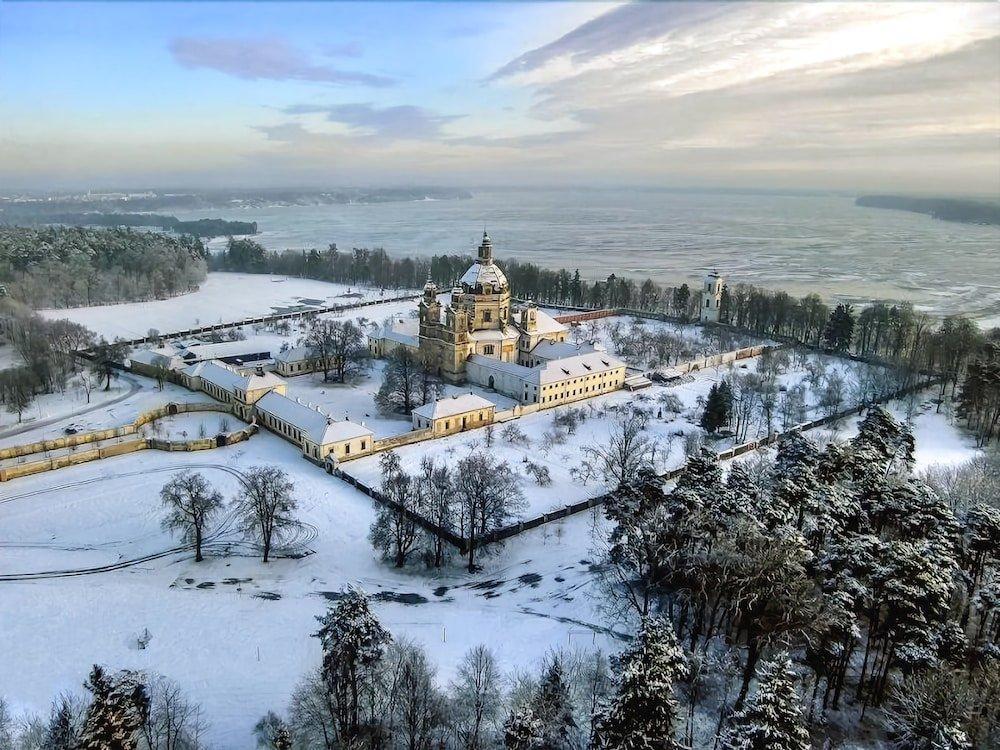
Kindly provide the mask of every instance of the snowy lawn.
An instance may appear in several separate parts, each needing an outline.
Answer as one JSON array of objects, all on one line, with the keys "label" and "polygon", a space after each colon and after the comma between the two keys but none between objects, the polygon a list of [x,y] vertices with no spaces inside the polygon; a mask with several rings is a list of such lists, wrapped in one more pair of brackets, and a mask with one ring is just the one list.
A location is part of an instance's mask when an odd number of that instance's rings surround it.
[{"label": "snowy lawn", "polygon": [[400,294],[312,280],[269,275],[211,272],[197,291],[164,300],[80,308],[43,310],[39,313],[50,319],[66,318],[81,324],[105,338],[135,338],[146,336],[150,329],[166,332],[309,307],[313,308]]},{"label": "snowy lawn", "polygon": [[[486,571],[469,578],[457,564],[434,576],[395,571],[376,558],[365,536],[375,515],[371,500],[301,459],[295,449],[272,435],[260,434],[247,443],[198,454],[150,453],[123,457],[20,480],[6,486],[0,506],[0,541],[4,546],[2,574],[97,565],[168,550],[178,543],[159,528],[158,490],[174,471],[196,467],[229,498],[236,492],[236,480],[223,471],[264,463],[278,464],[294,478],[306,544],[315,553],[299,559],[278,559],[266,566],[250,556],[223,556],[219,546],[203,564],[194,564],[191,553],[167,555],[112,573],[26,582],[0,582],[0,603],[11,616],[0,618],[0,641],[10,644],[0,684],[15,713],[28,710],[45,714],[51,697],[63,690],[77,691],[91,664],[154,670],[176,680],[203,708],[210,723],[209,744],[223,750],[249,747],[253,723],[268,709],[283,710],[298,679],[321,660],[314,618],[327,609],[327,594],[356,583],[377,596],[376,613],[396,637],[412,637],[425,645],[446,683],[467,648],[487,642],[509,668],[536,668],[550,648],[565,646],[614,648],[617,640],[608,636],[586,588],[591,579],[591,513],[521,537],[484,560]],[[137,650],[136,638],[147,627],[153,639],[146,650]]]}]

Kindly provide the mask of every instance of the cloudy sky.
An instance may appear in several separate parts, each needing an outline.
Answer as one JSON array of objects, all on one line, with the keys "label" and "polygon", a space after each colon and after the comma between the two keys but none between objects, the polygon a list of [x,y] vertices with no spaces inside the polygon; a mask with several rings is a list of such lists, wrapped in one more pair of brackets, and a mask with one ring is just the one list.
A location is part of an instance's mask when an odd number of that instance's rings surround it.
[{"label": "cloudy sky", "polygon": [[1000,194],[1000,4],[994,3],[551,3],[41,3],[0,1],[0,188],[147,186],[226,186],[438,184],[478,186],[496,184],[787,187]]}]

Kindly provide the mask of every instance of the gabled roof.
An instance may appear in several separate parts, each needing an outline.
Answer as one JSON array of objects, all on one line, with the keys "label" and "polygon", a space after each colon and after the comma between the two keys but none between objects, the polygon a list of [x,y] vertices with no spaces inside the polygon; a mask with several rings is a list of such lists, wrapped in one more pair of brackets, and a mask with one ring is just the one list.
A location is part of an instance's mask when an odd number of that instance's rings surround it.
[{"label": "gabled roof", "polygon": [[[558,333],[568,330],[567,326],[561,323],[551,316],[544,312],[536,309],[536,325],[535,329],[532,333],[536,335]],[[520,331],[520,309],[516,309],[512,315],[513,321]]]},{"label": "gabled roof", "polygon": [[424,405],[413,410],[412,414],[431,420],[448,417],[475,411],[495,408],[496,404],[475,394],[470,393],[451,396]]},{"label": "gabled roof", "polygon": [[237,370],[215,360],[195,364],[186,368],[182,371],[190,377],[197,377],[204,381],[208,382],[227,392],[233,392],[234,390],[249,391],[276,387],[286,382],[272,373],[244,375]]},{"label": "gabled roof", "polygon": [[479,355],[472,355],[468,358],[469,362],[500,372],[511,374],[529,383],[540,385],[555,383],[563,380],[607,372],[626,367],[625,363],[604,352],[595,351],[570,357],[552,360],[531,368],[511,362],[504,362],[491,357]]},{"label": "gabled roof", "polygon": [[257,401],[255,408],[293,426],[300,431],[306,439],[320,446],[357,438],[374,436],[374,432],[363,425],[346,420],[335,420],[330,416],[316,408],[272,391]]},{"label": "gabled roof", "polygon": [[275,362],[297,362],[317,358],[312,352],[312,348],[305,346],[297,346],[278,353],[274,357]]}]

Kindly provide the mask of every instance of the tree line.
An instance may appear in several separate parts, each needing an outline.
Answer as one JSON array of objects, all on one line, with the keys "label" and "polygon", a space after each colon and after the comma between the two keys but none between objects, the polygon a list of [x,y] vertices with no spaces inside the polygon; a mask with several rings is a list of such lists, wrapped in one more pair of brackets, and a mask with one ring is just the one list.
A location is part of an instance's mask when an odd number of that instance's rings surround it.
[{"label": "tree line", "polygon": [[207,268],[206,251],[201,240],[185,235],[179,236],[121,228],[104,229],[60,226],[44,227],[0,226],[0,287],[11,297],[35,308],[55,307],[60,308],[159,299],[194,290],[204,280]]}]

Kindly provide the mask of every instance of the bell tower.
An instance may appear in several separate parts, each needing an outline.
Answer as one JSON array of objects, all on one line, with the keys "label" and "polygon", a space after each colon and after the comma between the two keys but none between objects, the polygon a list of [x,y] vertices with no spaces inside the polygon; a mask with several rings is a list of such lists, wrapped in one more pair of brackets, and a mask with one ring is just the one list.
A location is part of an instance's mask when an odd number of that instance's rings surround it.
[{"label": "bell tower", "polygon": [[701,296],[699,319],[702,323],[715,323],[719,322],[724,279],[717,271],[713,271],[705,276]]}]

